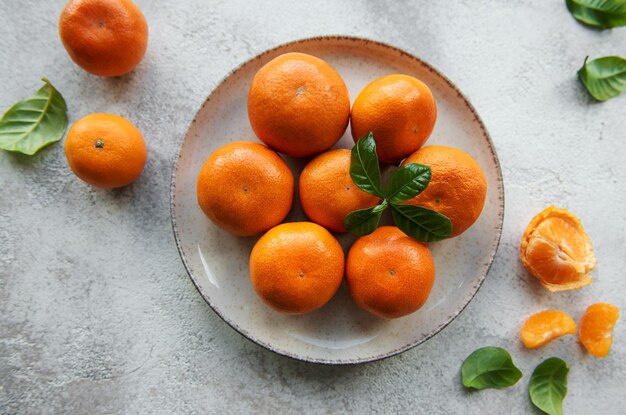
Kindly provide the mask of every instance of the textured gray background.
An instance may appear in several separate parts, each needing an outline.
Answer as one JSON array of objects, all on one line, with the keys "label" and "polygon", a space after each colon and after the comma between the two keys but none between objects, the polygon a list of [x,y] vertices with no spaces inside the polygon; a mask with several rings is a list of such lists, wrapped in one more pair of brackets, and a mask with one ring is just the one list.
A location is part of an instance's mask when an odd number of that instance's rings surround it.
[{"label": "textured gray background", "polygon": [[[566,413],[626,414],[623,391],[626,383],[626,322],[618,323],[614,348],[605,360],[588,357],[572,336],[535,351],[523,350],[516,334],[526,315],[544,308],[561,308],[578,320],[587,305],[604,300],[624,308],[626,224],[626,95],[602,104],[593,103],[575,78],[585,55],[626,54],[626,28],[603,32],[587,29],[572,19],[561,0],[407,1],[364,2],[343,0],[253,2],[243,1],[137,1],[150,23],[149,47],[143,63],[131,74],[120,79],[101,79],[88,74],[72,64],[57,36],[57,19],[64,1],[0,1],[0,111],[39,88],[41,75],[48,77],[67,99],[71,122],[91,112],[113,112],[130,118],[145,134],[149,150],[148,165],[138,182],[119,191],[96,190],[76,179],[67,167],[61,143],[53,145],[31,158],[0,153],[0,413],[278,413],[533,413],[526,391],[531,370],[546,357],[561,356],[571,364]],[[232,68],[265,49],[294,39],[325,34],[358,35],[388,42],[425,59],[446,74],[473,102],[493,137],[502,164],[506,191],[506,212],[502,244],[486,282],[465,312],[440,334],[416,349],[380,362],[352,367],[320,367],[277,356],[247,341],[221,321],[202,300],[184,270],[175,247],[169,219],[169,181],[175,153],[189,122],[209,92]],[[594,284],[578,292],[549,294],[521,268],[517,252],[521,235],[531,216],[553,202],[579,214],[592,239],[599,263]],[[489,344],[508,348],[526,376],[514,387],[503,391],[464,392],[459,380],[459,365],[471,351]]]}]

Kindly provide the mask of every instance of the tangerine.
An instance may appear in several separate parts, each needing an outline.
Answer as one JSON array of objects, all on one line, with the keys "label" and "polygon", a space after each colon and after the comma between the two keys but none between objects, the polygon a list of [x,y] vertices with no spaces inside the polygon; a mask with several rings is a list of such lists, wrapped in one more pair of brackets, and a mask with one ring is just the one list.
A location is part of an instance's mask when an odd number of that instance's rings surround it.
[{"label": "tangerine", "polygon": [[316,57],[301,53],[286,53],[275,58],[266,64],[257,72],[252,81],[248,97],[248,114],[251,125],[258,138],[273,149],[293,157],[304,157],[313,155],[329,149],[341,138],[347,128],[350,112],[350,102],[347,88],[341,76],[326,62]]},{"label": "tangerine", "polygon": [[355,210],[375,206],[380,199],[361,190],[354,183],[350,175],[351,151],[346,149],[335,149],[323,153],[317,156],[306,165],[299,178],[299,194],[301,205],[306,215],[313,221],[334,232],[345,232],[344,219],[347,214]]},{"label": "tangerine", "polygon": [[65,154],[70,168],[80,179],[96,187],[108,189],[126,186],[138,178],[143,170],[147,156],[147,150],[142,134],[129,120],[117,115],[100,113],[95,113],[86,116],[75,122],[68,132],[64,145]]},{"label": "tangerine", "polygon": [[262,144],[247,142],[234,142],[220,147],[209,156],[200,171],[197,180],[197,196],[199,205],[205,214],[219,227],[238,236],[252,236],[265,231],[280,223],[288,214],[292,205],[294,189],[294,177],[286,163],[278,154]]},{"label": "tangerine", "polygon": [[533,218],[525,230],[520,247],[520,254],[521,260],[526,269],[535,277],[550,291],[557,291],[577,289],[592,283],[592,278],[587,274],[597,265],[590,240],[578,218],[566,209],[550,206]]},{"label": "tangerine", "polygon": [[351,132],[355,143],[372,131],[376,140],[378,157],[380,161],[390,163],[398,162],[417,150],[424,144],[429,137],[434,127],[437,116],[437,107],[432,93],[426,84],[416,78],[406,75],[393,74],[382,77],[368,84],[359,94],[353,104],[351,112]]},{"label": "tangerine", "polygon": [[252,284],[257,293],[266,304],[278,311],[291,314],[304,314],[320,308],[331,299],[339,287],[343,278],[344,268],[344,253],[339,243],[325,228],[310,222],[292,222],[281,224],[271,229],[259,239],[254,246],[250,256],[250,274]]},{"label": "tangerine", "polygon": [[59,20],[59,32],[63,45],[74,62],[90,73],[101,76],[118,76],[126,74],[136,67],[142,59],[146,51],[148,38],[148,28],[146,20],[140,9],[131,0],[70,0],[62,11]]},{"label": "tangerine", "polygon": [[401,317],[412,313],[421,308],[428,298],[435,280],[435,265],[430,251],[426,245],[411,238],[394,226],[384,226],[378,228],[372,233],[356,240],[349,251],[346,264],[346,279],[352,298],[359,307],[377,316],[389,319]]},{"label": "tangerine", "polygon": [[426,189],[420,194],[404,203],[420,206],[436,211],[448,217],[452,224],[451,238],[463,233],[477,220],[481,213],[486,199],[487,185],[485,175],[477,162],[468,154],[462,150],[445,146],[434,145],[425,147],[410,155],[402,164],[415,163],[426,165],[431,168],[431,180]]}]

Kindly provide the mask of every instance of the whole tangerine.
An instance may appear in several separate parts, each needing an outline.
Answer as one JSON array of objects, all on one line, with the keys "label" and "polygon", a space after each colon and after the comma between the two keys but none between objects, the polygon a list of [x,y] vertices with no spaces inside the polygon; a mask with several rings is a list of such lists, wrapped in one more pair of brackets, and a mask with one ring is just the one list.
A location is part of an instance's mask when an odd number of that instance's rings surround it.
[{"label": "whole tangerine", "polygon": [[250,256],[250,275],[252,284],[257,293],[266,304],[278,311],[291,314],[304,314],[315,310],[326,304],[335,294],[341,283],[344,271],[344,253],[339,243],[325,228],[310,222],[292,222],[278,225],[263,235],[254,246]]},{"label": "whole tangerine", "polygon": [[351,133],[355,142],[372,131],[376,141],[378,158],[381,162],[392,163],[397,163],[420,148],[430,136],[434,128],[437,116],[437,107],[432,93],[428,86],[416,78],[407,75],[391,74],[378,79],[367,85],[359,94],[353,104],[351,112]]},{"label": "whole tangerine", "polygon": [[350,175],[351,151],[346,149],[335,149],[323,153],[317,156],[307,164],[301,173],[299,180],[299,195],[302,208],[305,214],[313,221],[334,232],[345,232],[344,219],[347,214],[355,210],[367,208],[376,205],[381,199],[361,190],[354,183]]},{"label": "whole tangerine", "polygon": [[147,157],[147,151],[145,142],[141,133],[129,120],[117,115],[100,113],[95,113],[86,116],[75,122],[68,132],[64,145],[65,154],[71,170],[82,180],[96,187],[108,189],[126,186],[137,179],[143,170]]},{"label": "whole tangerine", "polygon": [[280,223],[290,211],[294,192],[294,177],[286,163],[276,152],[261,144],[249,142],[233,142],[218,148],[207,158],[198,175],[197,182],[197,197],[199,205],[208,218],[221,228],[238,236],[252,236],[263,232]]},{"label": "whole tangerine", "polygon": [[70,0],[62,11],[59,20],[59,35],[66,50],[74,62],[85,70],[95,75],[104,76],[120,76],[129,72],[137,66],[144,56],[147,47],[148,37],[148,28],[146,20],[140,9],[130,0]]},{"label": "whole tangerine", "polygon": [[429,296],[435,280],[435,265],[430,251],[426,245],[411,238],[395,226],[384,226],[378,228],[372,233],[356,240],[349,251],[346,264],[346,279],[352,298],[359,307],[377,316],[389,319],[401,317],[413,313],[423,306]]},{"label": "whole tangerine", "polygon": [[479,217],[485,204],[487,189],[487,183],[486,178],[479,164],[467,153],[457,148],[435,145],[431,145],[423,148],[410,155],[402,164],[415,163],[429,166],[431,170],[431,181],[423,192],[404,203],[420,206],[436,211],[448,217],[452,223],[452,232],[450,237],[458,236],[467,230]]},{"label": "whole tangerine", "polygon": [[257,72],[252,81],[248,97],[248,113],[251,126],[259,139],[277,151],[295,157],[304,157],[313,155],[329,149],[341,138],[347,128],[350,112],[350,102],[347,88],[343,80],[336,70],[323,60],[311,55],[300,53],[286,53],[275,58],[266,64]]}]

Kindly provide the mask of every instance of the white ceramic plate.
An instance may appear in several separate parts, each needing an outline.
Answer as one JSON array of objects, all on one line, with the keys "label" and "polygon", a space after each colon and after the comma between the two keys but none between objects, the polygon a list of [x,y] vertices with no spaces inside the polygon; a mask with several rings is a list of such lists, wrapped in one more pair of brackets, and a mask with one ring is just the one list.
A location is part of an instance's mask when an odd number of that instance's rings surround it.
[{"label": "white ceramic plate", "polygon": [[[198,291],[217,314],[236,330],[254,342],[275,352],[305,361],[332,364],[348,364],[372,361],[397,354],[421,343],[440,331],[463,310],[479,289],[491,265],[499,243],[504,213],[504,193],[500,168],[494,147],[484,126],[471,104],[447,78],[426,63],[394,47],[364,39],[344,37],[320,37],[293,42],[268,51],[248,61],[228,75],[209,96],[196,115],[181,145],[172,177],[171,212],[176,243],[185,266]],[[386,74],[401,73],[417,77],[431,88],[438,106],[438,119],[433,133],[427,143],[449,145],[465,150],[475,158],[484,170],[488,184],[486,204],[479,220],[460,237],[430,244],[436,265],[436,282],[427,303],[415,314],[389,321],[372,316],[354,306],[344,283],[334,298],[320,310],[304,316],[283,315],[265,306],[254,292],[249,279],[249,254],[257,238],[242,238],[231,235],[212,224],[199,208],[196,197],[196,178],[205,159],[220,146],[236,140],[258,141],[249,124],[247,113],[247,95],[252,77],[262,65],[280,54],[296,51],[315,55],[329,62],[344,78],[353,101],[362,88],[371,81]],[[294,205],[286,221],[306,220],[295,197]],[[286,159],[296,178],[307,160]],[[336,147],[352,148],[353,142],[348,129]],[[346,252],[355,237],[345,235],[337,235]]]}]

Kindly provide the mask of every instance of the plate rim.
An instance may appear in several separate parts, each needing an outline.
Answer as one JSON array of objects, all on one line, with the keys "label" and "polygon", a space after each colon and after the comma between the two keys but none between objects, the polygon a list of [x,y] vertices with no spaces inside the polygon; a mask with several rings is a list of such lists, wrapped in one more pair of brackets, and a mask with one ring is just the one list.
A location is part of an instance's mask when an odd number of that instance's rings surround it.
[{"label": "plate rim", "polygon": [[[246,339],[276,354],[309,363],[328,365],[332,366],[353,365],[378,361],[395,356],[418,346],[438,334],[460,315],[464,311],[480,290],[492,266],[501,241],[505,212],[505,192],[501,166],[495,149],[495,145],[484,123],[473,105],[469,100],[451,80],[440,71],[430,64],[405,50],[382,41],[358,36],[346,35],[322,35],[293,40],[279,44],[254,55],[232,69],[218,81],[199,107],[184,133],[177,150],[172,170],[170,182],[170,218],[177,250],[186,271],[194,286],[209,307],[216,314],[232,329]],[[462,306],[452,314],[445,321],[430,332],[424,338],[396,349],[372,357],[349,359],[345,358],[335,359],[313,358],[292,353],[286,350],[279,349],[253,336],[247,331],[228,319],[220,310],[213,305],[209,297],[200,286],[190,268],[182,248],[175,217],[176,204],[174,198],[176,187],[176,176],[183,147],[189,131],[196,121],[201,111],[210,100],[215,92],[234,74],[250,63],[279,49],[304,43],[306,42],[345,41],[362,42],[391,50],[422,65],[428,70],[439,77],[456,92],[473,115],[489,145],[489,149],[496,168],[496,179],[500,192],[498,196],[499,204],[499,222],[497,226],[497,237],[488,261],[483,265],[484,271],[472,289],[472,293],[464,298]]]}]

